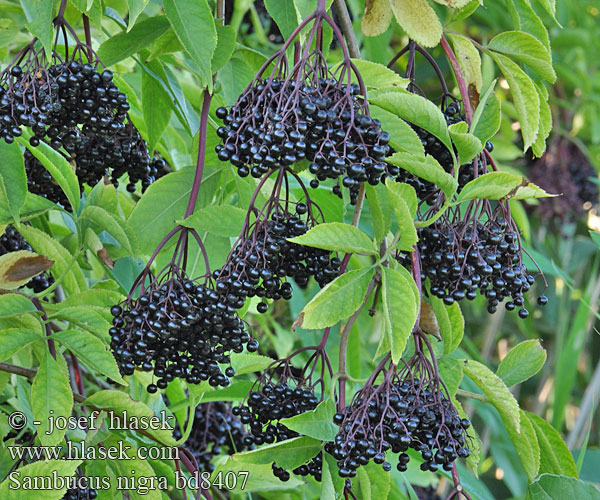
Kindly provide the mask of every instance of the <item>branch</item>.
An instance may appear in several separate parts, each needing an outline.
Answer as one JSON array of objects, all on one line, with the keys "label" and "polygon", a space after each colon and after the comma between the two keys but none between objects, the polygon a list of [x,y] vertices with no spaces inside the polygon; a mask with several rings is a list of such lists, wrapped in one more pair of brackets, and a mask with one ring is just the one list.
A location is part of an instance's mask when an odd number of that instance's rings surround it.
[{"label": "branch", "polygon": [[345,0],[335,0],[334,4],[340,21],[340,25],[345,37],[351,57],[355,59],[360,59],[360,51],[348,10],[346,5]]}]

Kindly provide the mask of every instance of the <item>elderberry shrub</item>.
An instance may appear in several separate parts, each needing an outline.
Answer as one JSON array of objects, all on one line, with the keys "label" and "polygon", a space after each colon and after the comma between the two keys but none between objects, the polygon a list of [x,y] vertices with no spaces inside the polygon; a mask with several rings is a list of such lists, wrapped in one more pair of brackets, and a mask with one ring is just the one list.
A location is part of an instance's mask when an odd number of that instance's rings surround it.
[{"label": "elderberry shrub", "polygon": [[[320,384],[323,390],[323,379],[313,382],[305,376],[308,371],[311,375],[320,358],[323,364],[326,354],[317,349],[300,374],[295,374],[289,358],[275,362],[264,372],[254,385],[245,402],[232,410],[234,415],[239,416],[241,422],[250,427],[250,433],[244,441],[247,446],[267,444],[288,440],[301,435],[278,422],[282,419],[296,416],[316,408],[320,400],[315,394],[315,386]],[[312,475],[317,481],[321,481],[322,465],[322,454],[320,453],[307,463],[296,468],[292,472],[296,474],[305,476]],[[274,475],[283,481],[288,481],[291,477],[289,471],[273,463],[272,468]]]},{"label": "elderberry shrub", "polygon": [[[191,432],[185,444],[186,448],[191,452],[198,462],[201,471],[213,472],[215,467],[212,462],[215,457],[224,453],[230,455],[243,451],[248,447],[243,440],[247,436],[247,432],[238,418],[233,415],[231,403],[225,402],[209,402],[198,405],[195,410],[194,421]],[[181,431],[177,425],[174,431],[174,439],[179,440],[182,436]]]},{"label": "elderberry shrub", "polygon": [[[292,278],[300,287],[306,287],[310,278],[314,277],[321,287],[333,280],[338,274],[342,262],[329,251],[292,243],[286,239],[303,235],[315,222],[309,204],[298,202],[295,208],[295,214],[278,204],[268,218],[257,220],[249,230],[243,231],[241,236],[222,269],[216,272],[217,290],[227,294],[227,302],[237,308],[243,307],[247,297],[258,297],[277,300],[282,298],[288,301],[292,296],[292,286],[285,278]],[[260,302],[257,310],[263,314],[268,307],[266,302]]]},{"label": "elderberry shrub", "polygon": [[386,456],[387,450],[398,455],[397,470],[405,472],[410,458],[406,451],[411,448],[419,452],[424,461],[421,465],[422,470],[437,471],[440,466],[449,471],[454,460],[467,457],[470,453],[467,447],[465,431],[470,425],[468,420],[460,418],[455,407],[441,388],[439,379],[434,376],[431,364],[421,352],[416,352],[399,373],[394,366],[384,372],[384,381],[379,385],[368,384],[355,395],[351,403],[343,412],[335,414],[334,421],[340,428],[330,452],[337,461],[339,477],[356,477],[358,467],[366,465],[371,461],[382,466],[387,471],[392,470]]},{"label": "elderberry shrub", "polygon": [[[386,172],[385,158],[389,152],[389,134],[381,129],[381,122],[370,117],[359,86],[355,84],[347,85],[332,76],[328,78],[318,78],[307,74],[305,80],[270,78],[255,80],[242,94],[231,108],[217,108],[217,117],[223,120],[224,126],[216,130],[222,141],[216,148],[220,160],[230,162],[238,168],[238,175],[260,177],[271,169],[294,164],[304,159],[310,162],[309,171],[316,177],[310,184],[316,188],[321,180],[342,178],[341,184],[350,190],[351,203],[355,203],[361,181],[378,184]],[[333,191],[341,196],[339,184]]]},{"label": "elderberry shrub", "polygon": [[194,385],[207,380],[211,386],[227,386],[235,372],[230,365],[223,372],[219,364],[229,364],[229,352],[242,352],[246,343],[248,351],[255,351],[258,347],[256,341],[252,341],[234,307],[227,302],[226,297],[215,290],[211,279],[199,284],[187,278],[183,272],[172,270],[142,289],[137,299],[129,298],[121,305],[112,306],[113,326],[109,332],[111,336],[111,348],[122,374],[131,375],[137,367],[154,374],[158,379],[147,387],[148,392],[154,393],[159,389],[163,389],[175,378],[181,378]]},{"label": "elderberry shrub", "polygon": [[[33,251],[32,248],[25,239],[12,225],[8,225],[0,237],[0,256],[4,255],[8,253],[22,250]],[[46,273],[42,273],[30,279],[30,281],[25,285],[36,293],[40,293],[50,287],[55,282],[52,276]]]},{"label": "elderberry shrub", "polygon": [[[494,313],[503,299],[509,299],[504,305],[509,312],[519,307],[518,314],[520,318],[525,318],[530,314],[524,306],[525,302],[524,295],[531,287],[535,280],[534,276],[529,274],[521,259],[522,252],[518,233],[511,219],[504,218],[501,205],[485,222],[480,222],[476,216],[468,216],[452,222],[452,215],[445,216],[430,226],[419,230],[419,241],[418,246],[421,263],[422,279],[429,278],[429,293],[442,300],[447,306],[464,299],[475,300],[478,291],[488,300],[488,312]],[[542,294],[538,299],[538,304],[544,306],[548,299]],[[401,256],[399,260],[405,265],[409,264],[406,256]]]}]

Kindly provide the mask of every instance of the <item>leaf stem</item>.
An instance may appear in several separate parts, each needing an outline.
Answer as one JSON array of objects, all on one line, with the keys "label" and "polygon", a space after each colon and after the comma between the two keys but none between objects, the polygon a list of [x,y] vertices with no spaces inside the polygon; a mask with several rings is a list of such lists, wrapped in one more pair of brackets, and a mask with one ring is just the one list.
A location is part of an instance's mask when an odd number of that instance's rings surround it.
[{"label": "leaf stem", "polygon": [[484,395],[479,394],[469,391],[461,389],[457,389],[456,395],[458,395],[463,397],[467,397],[472,399],[476,399],[483,402],[489,402],[488,398]]},{"label": "leaf stem", "polygon": [[464,75],[455,55],[444,36],[441,37],[441,46],[445,53],[452,68],[459,87],[465,113],[467,123],[470,127],[473,117],[473,112]]}]

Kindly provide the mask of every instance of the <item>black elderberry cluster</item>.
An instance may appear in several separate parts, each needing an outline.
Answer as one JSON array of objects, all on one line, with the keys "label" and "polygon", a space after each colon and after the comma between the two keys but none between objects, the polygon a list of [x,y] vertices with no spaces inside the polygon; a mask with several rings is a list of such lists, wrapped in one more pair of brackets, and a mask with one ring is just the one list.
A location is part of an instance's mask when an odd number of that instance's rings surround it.
[{"label": "black elderberry cluster", "polygon": [[[0,256],[4,255],[8,253],[22,250],[33,251],[32,248],[25,239],[13,226],[8,225],[0,237]],[[30,281],[25,285],[36,293],[40,293],[50,287],[55,282],[52,276],[46,273],[42,273],[30,279]]]},{"label": "black elderberry cluster", "polygon": [[50,66],[36,65],[24,69],[18,65],[6,69],[0,77],[0,136],[9,143],[22,134],[22,127],[30,127],[34,134],[30,141],[35,147],[42,140],[47,140],[55,150],[63,146],[68,153],[75,152],[81,139],[80,127],[85,135],[96,134],[107,137],[116,133],[123,128],[125,118],[130,107],[126,97],[113,82],[113,74],[109,71],[98,72],[94,65],[73,60],[67,63],[54,64]]},{"label": "black elderberry cluster", "polygon": [[[186,447],[196,459],[202,471],[212,472],[215,468],[213,458],[224,453],[230,455],[243,451],[247,448],[244,439],[247,433],[239,419],[233,415],[231,403],[223,402],[210,402],[201,404],[196,407],[192,430],[186,442]],[[181,430],[177,426],[174,431],[174,438],[178,440],[182,437]]]},{"label": "black elderberry cluster", "polygon": [[[483,223],[473,220],[452,225],[441,222],[420,230],[419,249],[423,277],[429,278],[430,283],[429,292],[434,296],[442,299],[446,305],[450,305],[455,301],[476,299],[477,291],[488,299],[488,312],[493,313],[504,299],[510,299],[504,304],[508,311],[519,308],[519,317],[526,318],[529,313],[524,307],[524,295],[534,282],[534,277],[528,273],[521,261],[521,249],[517,232],[502,218],[496,218]],[[548,299],[543,295],[537,298],[540,305],[545,305]]]},{"label": "black elderberry cluster", "polygon": [[[215,272],[216,290],[226,294],[228,303],[237,308],[243,307],[246,297],[258,297],[277,300],[282,298],[288,300],[292,298],[292,286],[285,278],[292,278],[300,287],[305,287],[312,276],[321,287],[333,280],[338,274],[341,262],[337,257],[332,257],[331,252],[290,242],[286,239],[304,235],[309,228],[308,207],[305,203],[296,203],[295,215],[285,210],[275,210],[267,220],[257,220],[249,234],[239,240],[222,269]],[[266,302],[260,302],[257,307],[259,312],[265,312],[268,306]]]},{"label": "black elderberry cluster", "polygon": [[442,497],[437,494],[436,490],[433,486],[423,487],[416,485],[412,485],[413,489],[417,495],[418,500],[442,500]]},{"label": "black elderberry cluster", "polygon": [[391,464],[386,458],[387,451],[398,455],[397,470],[405,472],[411,456],[405,452],[410,448],[420,452],[424,461],[421,465],[422,470],[436,471],[441,467],[450,471],[454,459],[467,457],[470,453],[466,443],[465,431],[471,425],[467,419],[460,419],[451,401],[442,394],[437,384],[431,381],[422,381],[417,378],[399,379],[361,391],[344,411],[334,416],[334,421],[340,428],[330,452],[337,461],[339,477],[355,477],[359,466],[368,464],[371,460],[387,471],[391,470]]},{"label": "black elderberry cluster", "polygon": [[97,498],[98,494],[97,490],[90,488],[79,488],[67,489],[64,496],[63,496],[62,500],[93,500]]},{"label": "black elderberry cluster", "polygon": [[[220,160],[230,162],[237,167],[239,176],[251,175],[258,178],[272,169],[291,165],[305,159],[310,162],[309,171],[316,177],[311,182],[311,187],[318,187],[319,181],[342,178],[342,185],[349,189],[351,201],[355,203],[361,181],[376,184],[383,178],[386,171],[385,157],[389,154],[389,134],[381,129],[380,122],[370,117],[360,94],[360,86],[353,84],[348,86],[333,78],[316,78],[308,83],[300,81],[267,78],[254,81],[230,109],[222,108],[217,109],[217,117],[223,120],[224,126],[216,130],[222,141],[216,148]],[[338,184],[334,192],[342,195]]]},{"label": "black elderberry cluster", "polygon": [[123,305],[112,306],[113,326],[109,332],[111,336],[111,348],[123,375],[131,375],[137,367],[154,374],[158,379],[147,387],[148,392],[154,393],[159,389],[163,389],[175,378],[181,378],[194,385],[207,380],[211,386],[227,386],[235,372],[230,365],[223,372],[219,364],[229,364],[229,352],[242,352],[246,343],[248,351],[257,351],[258,345],[245,330],[244,324],[224,295],[214,290],[210,282],[198,284],[180,275],[157,281],[147,290],[142,290],[138,299],[130,299]]},{"label": "black elderberry cluster", "polygon": [[[247,446],[267,444],[288,440],[300,435],[279,422],[280,419],[292,417],[313,410],[318,405],[319,400],[315,395],[313,389],[305,386],[300,383],[294,387],[285,381],[280,380],[275,383],[267,383],[258,387],[249,394],[246,404],[233,408],[234,415],[238,415],[242,423],[249,426],[251,432],[244,441]],[[291,472],[305,476],[311,475],[319,482],[321,478],[322,466],[322,455],[320,453],[307,463],[296,468]],[[288,481],[290,477],[290,472],[274,463],[272,467],[274,475],[283,481]]]}]

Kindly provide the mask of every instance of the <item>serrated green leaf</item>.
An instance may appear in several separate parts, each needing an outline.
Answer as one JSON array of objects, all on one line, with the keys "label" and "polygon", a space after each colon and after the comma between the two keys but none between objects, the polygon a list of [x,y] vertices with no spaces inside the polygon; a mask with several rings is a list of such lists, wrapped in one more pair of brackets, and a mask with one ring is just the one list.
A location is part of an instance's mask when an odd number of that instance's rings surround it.
[{"label": "serrated green leaf", "polygon": [[336,500],[336,492],[335,487],[333,481],[333,475],[330,469],[329,464],[327,460],[323,460],[322,467],[322,476],[321,485],[320,500]]},{"label": "serrated green leaf", "polygon": [[371,461],[368,465],[358,468],[358,483],[360,488],[362,500],[376,500],[387,499],[391,488],[391,475],[385,471],[381,466]]},{"label": "serrated green leaf", "polygon": [[529,412],[525,412],[534,428],[540,448],[540,467],[539,472],[546,473],[559,474],[576,478],[578,476],[575,462],[571,453],[559,434],[554,427],[538,416]]},{"label": "serrated green leaf", "polygon": [[269,357],[256,354],[242,353],[232,353],[230,357],[231,359],[231,366],[235,369],[236,375],[254,372],[260,372],[276,361]]},{"label": "serrated green leaf", "polygon": [[592,483],[587,482],[570,477],[550,474],[542,474],[536,481],[528,486],[526,500],[556,500],[571,499],[600,500],[600,490]]},{"label": "serrated green leaf", "polygon": [[35,420],[40,422],[40,425],[36,425],[38,436],[42,444],[46,446],[55,446],[63,440],[65,433],[65,429],[61,429],[57,426],[50,428],[50,419],[56,419],[60,417],[68,418],[71,414],[73,406],[73,395],[70,385],[68,368],[63,356],[58,353],[56,361],[47,350],[32,384],[31,391],[31,406]]},{"label": "serrated green leaf", "polygon": [[276,23],[284,39],[287,39],[293,31],[299,24],[298,13],[294,4],[293,0],[265,0],[264,3],[267,11],[271,17]]},{"label": "serrated green leaf", "polygon": [[52,26],[53,26],[52,21],[54,17],[54,4],[53,0],[39,0],[34,3],[35,7],[32,18],[28,19],[27,28],[41,43],[44,49],[47,58],[50,58],[52,53],[52,37],[53,33]]},{"label": "serrated green leaf", "polygon": [[112,235],[119,243],[129,256],[136,257],[139,251],[139,246],[135,234],[126,221],[120,220],[115,216],[111,214],[105,209],[98,206],[89,205],[85,207],[81,214],[80,218],[89,220]]},{"label": "serrated green leaf", "polygon": [[302,413],[293,417],[281,419],[280,423],[302,435],[308,436],[323,441],[333,441],[338,431],[338,426],[333,423],[333,417],[336,411],[334,400],[329,398],[320,403],[314,410]]},{"label": "serrated green leaf", "polygon": [[378,255],[378,250],[374,242],[370,237],[354,226],[347,224],[333,222],[319,224],[312,228],[304,235],[293,238],[288,238],[288,241],[302,245],[334,251],[357,253],[365,253],[374,255]]},{"label": "serrated green leaf", "polygon": [[550,53],[539,40],[530,34],[520,31],[506,31],[495,36],[489,43],[487,49],[499,52],[527,65],[546,80],[552,83],[556,82],[556,75],[553,68]]},{"label": "serrated green leaf", "polygon": [[538,93],[534,84],[530,77],[515,63],[509,58],[499,53],[490,52],[490,54],[500,69],[508,83],[518,117],[524,142],[524,152],[534,143],[537,136],[539,128],[540,105]]},{"label": "serrated green leaf", "polygon": [[12,355],[35,342],[44,339],[40,332],[23,328],[5,328],[0,331],[0,362],[8,359],[12,357]]},{"label": "serrated green leaf", "polygon": [[364,301],[367,288],[375,272],[373,266],[347,272],[338,277],[317,293],[313,298],[303,309],[297,321],[297,325],[307,329],[319,329],[334,325],[338,322],[351,316],[360,306]]},{"label": "serrated green leaf", "polygon": [[58,184],[65,194],[74,212],[78,212],[80,200],[80,189],[78,180],[74,170],[64,156],[52,148],[44,142],[35,147],[31,146],[28,139],[30,135],[29,131],[24,131],[23,135],[16,139],[29,150],[33,156],[37,158],[43,166],[51,175]]},{"label": "serrated green leaf", "polygon": [[409,153],[396,153],[386,159],[387,162],[397,166],[423,179],[435,184],[445,193],[447,197],[451,197],[457,188],[457,183],[453,176],[447,173],[436,160],[429,156],[425,160]]},{"label": "serrated green leaf", "polygon": [[463,378],[462,362],[458,359],[447,356],[443,356],[438,362],[440,376],[446,387],[451,398],[455,396]]},{"label": "serrated green leaf", "polygon": [[115,360],[109,349],[103,342],[93,335],[84,331],[62,330],[55,333],[51,336],[63,345],[77,356],[82,361],[95,370],[122,385],[128,385],[121,376]]},{"label": "serrated green leaf", "polygon": [[135,24],[138,17],[142,12],[150,0],[127,0],[128,10],[128,24],[127,31],[129,32]]},{"label": "serrated green leaf", "polygon": [[226,25],[216,25],[217,37],[217,43],[213,57],[212,55],[211,67],[213,74],[217,73],[230,59],[234,51],[236,40],[236,33],[232,26]]},{"label": "serrated green leaf", "polygon": [[479,138],[471,134],[466,132],[466,122],[459,122],[448,127],[449,132],[458,154],[459,164],[464,165],[470,162],[483,149],[483,145]]},{"label": "serrated green leaf", "polygon": [[[136,486],[144,483],[145,478],[152,478],[157,476],[147,460],[139,458],[138,450],[129,442],[124,452],[129,457],[126,459],[120,458],[109,462],[114,467],[119,477],[128,477],[130,482],[125,483],[124,486],[132,485],[131,478],[135,478],[133,482],[135,488],[123,488],[127,493],[130,500],[161,500],[161,493],[159,489],[142,489]],[[111,446],[118,446],[117,440],[110,440]]]},{"label": "serrated green leaf", "polygon": [[550,42],[547,28],[546,28],[544,23],[532,8],[530,0],[508,0],[506,4],[513,19],[516,29],[529,33],[542,43],[547,50],[550,50]]},{"label": "serrated green leaf", "polygon": [[[172,99],[159,82],[145,71],[142,71],[142,108],[148,140],[148,153],[152,156],[156,146],[168,124],[172,113]],[[160,64],[156,61],[146,63],[155,74],[160,69]]]},{"label": "serrated green leaf", "polygon": [[76,470],[81,464],[82,460],[41,460],[18,468],[17,473],[9,478],[5,479],[0,485],[0,497],[4,500],[27,500],[35,498],[35,500],[58,500],[62,499],[67,489],[66,485],[60,489],[35,490],[34,495],[27,495],[24,490],[24,486],[28,484],[33,484],[33,481],[48,481],[52,484],[52,479],[54,472],[60,477],[70,477],[74,475]]},{"label": "serrated green leaf", "polygon": [[0,295],[0,318],[4,318],[33,312],[37,310],[29,298],[17,293],[4,293]]},{"label": "serrated green leaf", "polygon": [[441,299],[431,296],[430,301],[432,306],[440,329],[440,334],[444,343],[444,354],[450,354],[459,346],[462,340],[464,333],[465,322],[459,305],[456,301],[450,306],[446,306]]},{"label": "serrated green leaf", "polygon": [[293,469],[301,465],[306,463],[317,455],[321,450],[321,441],[307,436],[302,436],[277,443],[271,444],[249,451],[234,454],[231,458],[231,461],[256,464],[270,464],[274,462],[279,466],[288,469]]},{"label": "serrated green leaf", "polygon": [[472,360],[464,360],[463,371],[483,392],[487,397],[492,405],[497,409],[505,425],[506,426],[513,426],[517,433],[520,433],[520,410],[517,402],[502,380],[487,367],[479,362]]},{"label": "serrated green leaf", "polygon": [[[232,491],[246,496],[251,492],[265,492],[296,489],[304,486],[304,483],[292,475],[289,481],[283,482],[272,474],[272,468],[270,464],[256,464],[245,462],[235,461],[229,456],[223,464],[217,464],[215,470],[212,475],[212,482],[217,477],[227,477],[227,474],[234,474],[237,479],[235,487]],[[285,491],[282,491],[281,495],[285,496]]]},{"label": "serrated green leaf", "polygon": [[479,104],[474,113],[471,125],[471,130],[472,134],[479,138],[483,144],[492,138],[500,128],[501,120],[501,110],[500,103],[494,91],[496,80],[494,80],[487,89],[481,98]]},{"label": "serrated green leaf", "polygon": [[419,156],[424,157],[425,154],[422,142],[412,127],[399,117],[392,113],[373,104],[370,108],[372,117],[377,119],[381,122],[383,130],[387,131],[390,135],[390,143],[396,150],[408,152]]},{"label": "serrated green leaf", "polygon": [[163,0],[164,11],[176,34],[183,46],[197,65],[198,76],[202,79],[204,85],[212,91],[212,78],[211,61],[217,45],[217,33],[212,13],[207,0]]},{"label": "serrated green leaf", "polygon": [[534,480],[538,475],[540,464],[540,450],[536,434],[532,424],[523,410],[520,411],[521,432],[517,433],[511,426],[507,426],[506,429],[517,453],[530,482]]},{"label": "serrated green leaf", "polygon": [[465,78],[467,86],[473,85],[477,92],[480,93],[482,88],[483,80],[481,68],[481,58],[478,51],[469,39],[459,35],[447,34],[453,46],[456,58]]},{"label": "serrated green leaf", "polygon": [[202,232],[206,231],[223,236],[232,237],[239,235],[246,218],[247,212],[240,208],[229,205],[211,205],[195,212],[189,217],[183,220],[176,221],[183,226],[192,228]]},{"label": "serrated green leaf", "polygon": [[390,340],[392,359],[393,363],[398,363],[406,346],[407,341],[415,325],[417,319],[419,300],[419,294],[413,278],[405,268],[400,266],[396,269],[384,267],[382,274],[382,298],[385,333]]},{"label": "serrated green leaf", "polygon": [[136,23],[128,32],[124,31],[108,38],[97,50],[98,56],[105,66],[110,66],[115,64],[149,46],[164,33],[169,29],[170,25],[166,16],[160,16],[152,17]]},{"label": "serrated green leaf", "polygon": [[[25,201],[20,210],[20,220],[27,220],[43,214],[50,210],[60,208],[49,200],[40,196],[27,192],[25,197]],[[8,224],[13,222],[14,218],[8,205],[7,201],[4,197],[0,196],[0,224]]]},{"label": "serrated green leaf", "polygon": [[377,89],[387,87],[397,87],[405,90],[411,80],[402,77],[397,73],[391,69],[381,64],[374,62],[361,59],[351,59],[352,63],[356,66],[367,88],[373,88]]},{"label": "serrated green leaf", "polygon": [[385,184],[387,185],[390,196],[391,203],[398,225],[400,233],[400,237],[396,246],[400,250],[409,252],[413,251],[413,246],[419,241],[414,223],[414,214],[409,206],[412,202],[410,195],[408,201],[403,198],[401,193],[392,186],[397,183],[389,182]]},{"label": "serrated green leaf", "polygon": [[386,186],[392,196],[396,196],[402,199],[406,203],[413,218],[416,216],[418,205],[418,201],[415,189],[411,186],[409,184],[396,182],[391,180],[386,180]]},{"label": "serrated green leaf", "polygon": [[540,118],[538,134],[536,140],[532,146],[532,151],[536,157],[541,157],[546,148],[546,141],[552,129],[552,116],[549,97],[547,89],[539,82],[534,82],[540,98]]},{"label": "serrated green leaf", "polygon": [[435,47],[439,42],[442,35],[442,26],[437,15],[430,5],[424,0],[389,0],[391,8],[397,22],[406,32],[409,37],[424,47]]},{"label": "serrated green leaf", "polygon": [[368,184],[366,186],[366,197],[368,204],[375,237],[376,243],[381,243],[389,231],[392,223],[391,206],[389,196],[384,187],[379,184],[375,187]]},{"label": "serrated green leaf", "polygon": [[504,172],[489,172],[467,183],[459,194],[456,203],[471,199],[487,199],[491,200],[510,199],[515,200],[556,196],[546,192],[534,184],[527,181],[524,177]]},{"label": "serrated green leaf", "polygon": [[364,14],[361,24],[361,30],[366,36],[371,37],[379,35],[385,32],[388,28],[392,19],[393,13],[390,8],[388,0],[366,0]]},{"label": "serrated green leaf", "polygon": [[542,367],[546,359],[546,351],[542,347],[539,340],[527,340],[518,344],[510,350],[501,362],[496,373],[505,383],[509,387],[525,381],[535,375]]},{"label": "serrated green leaf", "polygon": [[2,158],[2,162],[0,162],[0,195],[7,206],[15,222],[19,223],[20,210],[24,203],[27,192],[27,179],[25,171],[23,155],[17,143],[8,144],[4,141],[0,141],[0,158]]},{"label": "serrated green leaf", "polygon": [[61,245],[58,241],[39,229],[26,225],[21,225],[19,231],[34,250],[35,252],[46,256],[54,261],[51,272],[55,280],[63,274],[67,274],[61,283],[68,294],[78,293],[87,289],[87,284],[81,268],[77,262],[72,262],[72,256],[68,250]]},{"label": "serrated green leaf", "polygon": [[[126,411],[127,419],[136,418],[138,419],[143,418],[148,419],[156,416],[152,409],[142,402],[133,400],[129,395],[123,392],[111,390],[102,390],[88,397],[82,404],[85,406],[91,406],[97,409],[111,412],[123,422],[123,417]],[[153,437],[160,443],[165,446],[175,446],[175,441],[172,435],[172,429],[168,428],[174,426],[174,418],[169,419],[166,415],[165,418],[166,425],[161,425],[159,429],[146,429],[145,432]]]},{"label": "serrated green leaf", "polygon": [[432,102],[419,95],[410,93],[400,92],[384,92],[370,99],[372,103],[390,112],[408,122],[418,126],[426,130],[442,141],[449,151],[453,151],[446,121],[443,115],[437,106]]}]

